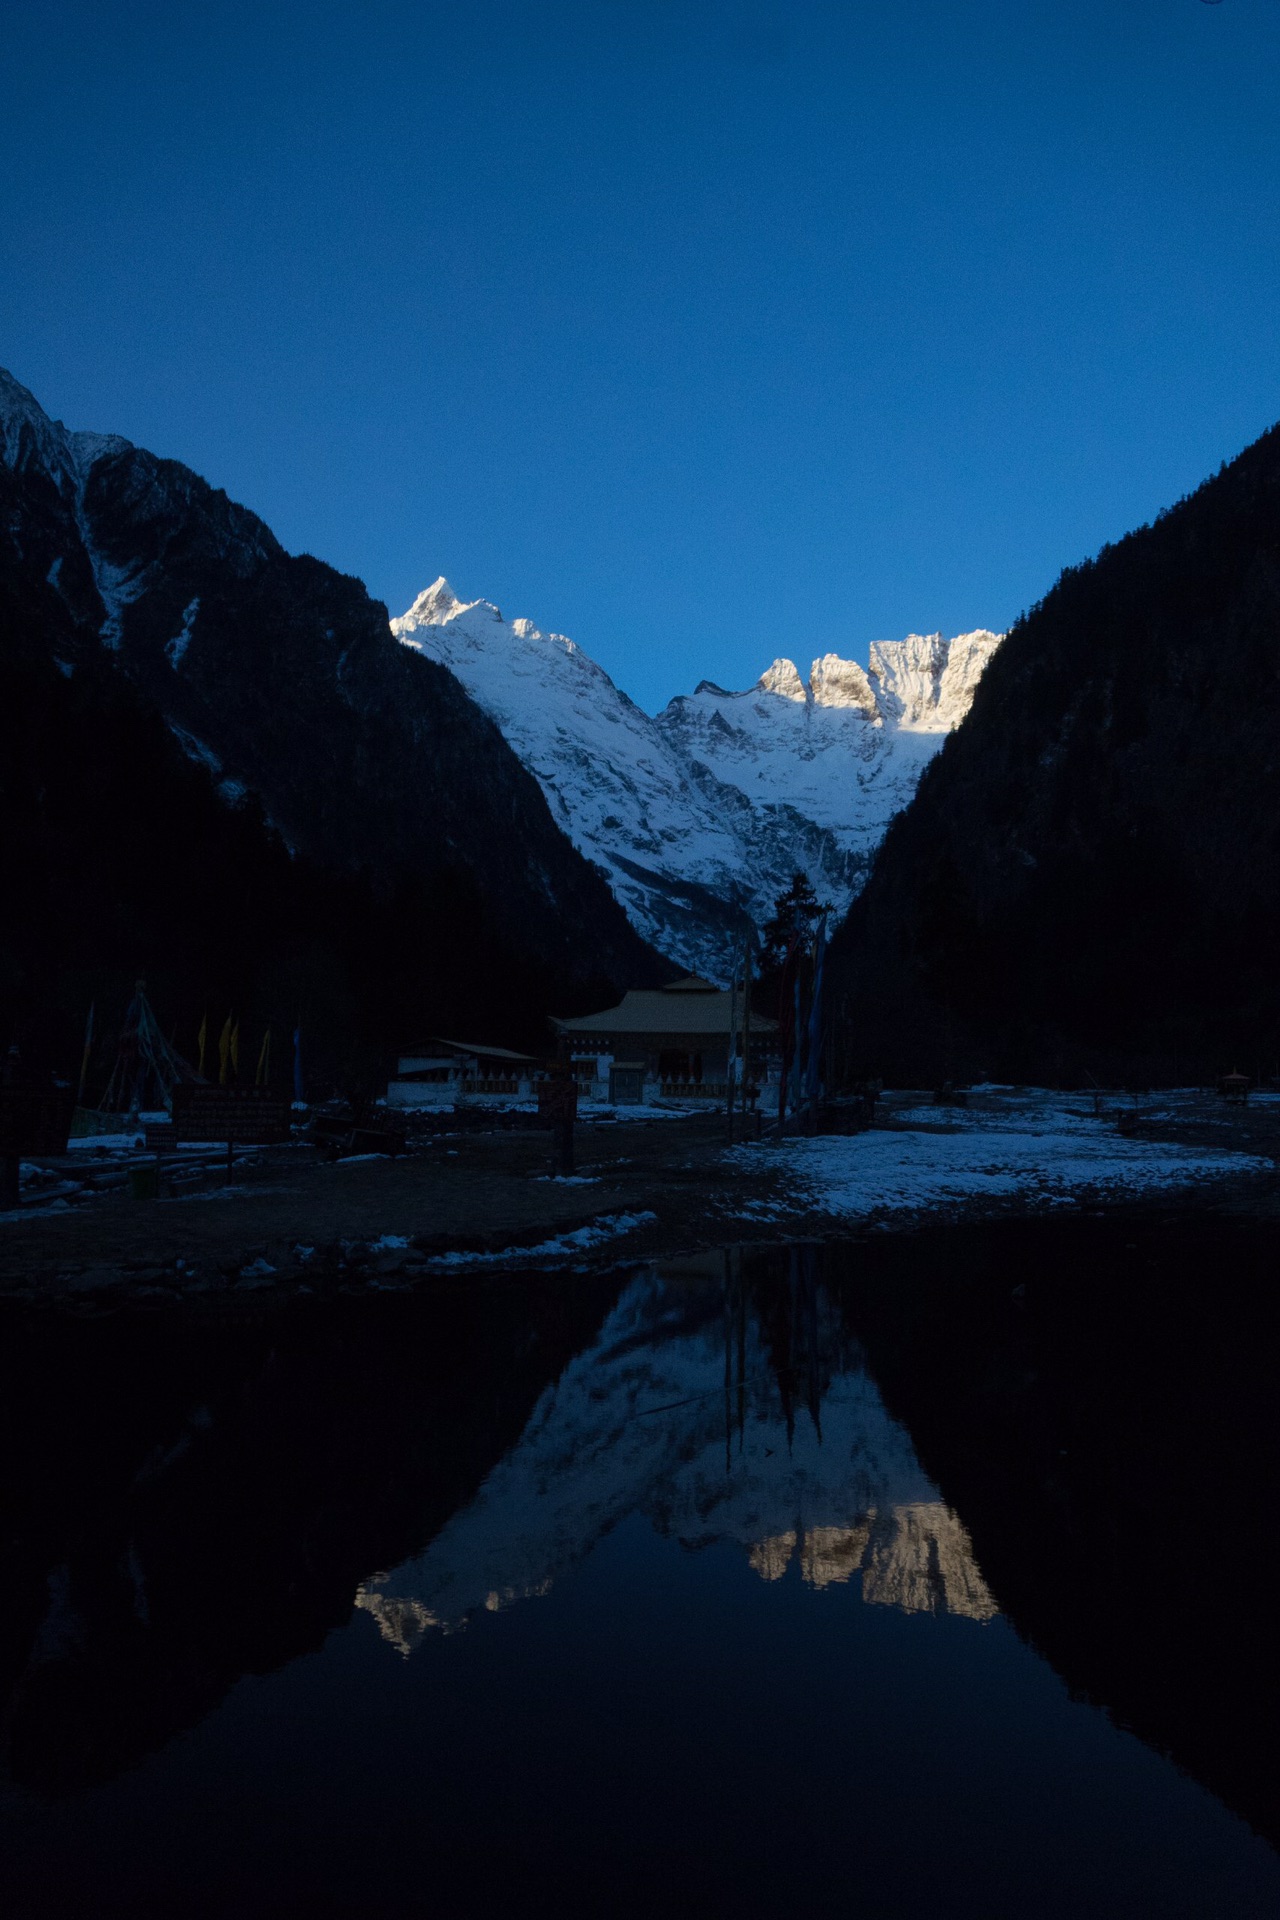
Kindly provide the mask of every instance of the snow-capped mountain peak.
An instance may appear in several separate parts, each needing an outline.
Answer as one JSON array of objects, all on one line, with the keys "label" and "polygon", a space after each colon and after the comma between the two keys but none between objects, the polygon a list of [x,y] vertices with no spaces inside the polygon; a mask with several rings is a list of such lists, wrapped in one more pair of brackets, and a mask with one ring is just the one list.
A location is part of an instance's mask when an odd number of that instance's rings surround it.
[{"label": "snow-capped mountain peak", "polygon": [[870,649],[869,673],[877,688],[877,703],[885,717],[907,731],[942,733],[951,732],[967,712],[983,670],[1002,636],[981,629],[945,641],[939,632],[925,637],[914,633],[901,642],[874,642]]},{"label": "snow-capped mountain peak", "polygon": [[803,703],[808,699],[807,691],[794,662],[787,658],[777,658],[758,681],[758,690],[765,693],[774,694],[789,700]]},{"label": "snow-capped mountain peak", "polygon": [[856,708],[871,718],[877,714],[877,706],[875,692],[865,670],[856,661],[844,659],[833,653],[828,653],[812,663],[809,686],[811,697],[816,705],[840,708]]},{"label": "snow-capped mountain peak", "polygon": [[481,610],[491,618],[501,620],[501,612],[489,602],[481,601],[466,603],[461,600],[445,577],[441,575],[417,597],[408,611],[396,625],[405,629],[402,638],[418,626],[442,625],[463,614]]},{"label": "snow-capped mountain peak", "polygon": [[792,659],[777,658],[750,691],[732,694],[706,680],[654,718],[644,713],[578,645],[523,618],[508,623],[488,600],[462,601],[441,576],[391,626],[398,639],[452,669],[540,782],[557,820],[582,852],[605,869],[616,895],[647,939],[691,970],[725,980],[749,918],[761,925],[797,870],[806,873],[821,896],[842,912],[857,891],[889,819],[911,796],[926,761],[967,709],[977,678],[1000,637],[983,631],[948,642],[941,635],[875,644],[869,669],[831,652],[814,661],[806,684]]}]

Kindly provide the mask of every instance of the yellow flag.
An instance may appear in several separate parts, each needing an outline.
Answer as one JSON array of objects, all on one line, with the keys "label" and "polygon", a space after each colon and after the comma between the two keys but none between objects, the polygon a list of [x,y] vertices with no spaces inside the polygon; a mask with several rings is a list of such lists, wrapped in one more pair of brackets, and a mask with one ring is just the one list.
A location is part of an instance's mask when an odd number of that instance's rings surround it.
[{"label": "yellow flag", "polygon": [[238,1078],[239,1020],[237,1020],[231,1032],[230,1037],[229,1049],[232,1074],[232,1078]]},{"label": "yellow flag", "polygon": [[219,1085],[226,1086],[228,1078],[228,1060],[232,1042],[232,1026],[231,1015],[228,1013],[219,1041]]},{"label": "yellow flag", "polygon": [[198,1060],[197,1071],[203,1077],[204,1073],[207,1038],[207,1009],[201,1019],[198,1035]]},{"label": "yellow flag", "polygon": [[269,1084],[270,1062],[270,1049],[271,1031],[269,1027],[264,1034],[259,1054],[255,1078],[255,1086],[265,1086]]}]

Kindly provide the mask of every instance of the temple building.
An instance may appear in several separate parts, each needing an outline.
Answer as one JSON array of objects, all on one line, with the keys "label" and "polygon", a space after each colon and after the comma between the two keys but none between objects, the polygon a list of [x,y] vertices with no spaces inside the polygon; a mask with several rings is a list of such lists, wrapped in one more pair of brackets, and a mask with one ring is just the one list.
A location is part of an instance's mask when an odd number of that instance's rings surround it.
[{"label": "temple building", "polygon": [[[742,1062],[744,998],[692,975],[663,988],[630,990],[616,1007],[592,1015],[554,1020],[563,1054],[572,1061],[585,1095],[621,1104],[636,1104],[655,1098],[723,1100],[727,1095],[730,1052]],[[777,1022],[751,1013],[749,1085],[761,1086],[773,1066],[777,1049]]]}]

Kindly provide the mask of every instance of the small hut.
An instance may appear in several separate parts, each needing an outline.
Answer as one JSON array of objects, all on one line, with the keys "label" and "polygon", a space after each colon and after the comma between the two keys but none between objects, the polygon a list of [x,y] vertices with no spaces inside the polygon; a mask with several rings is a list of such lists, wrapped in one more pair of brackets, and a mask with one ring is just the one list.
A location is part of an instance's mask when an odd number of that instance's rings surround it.
[{"label": "small hut", "polygon": [[538,1058],[495,1046],[433,1038],[399,1055],[397,1077],[390,1081],[386,1096],[388,1105],[409,1108],[452,1104],[458,1099],[476,1098],[493,1102],[531,1097],[533,1077],[541,1065]]}]

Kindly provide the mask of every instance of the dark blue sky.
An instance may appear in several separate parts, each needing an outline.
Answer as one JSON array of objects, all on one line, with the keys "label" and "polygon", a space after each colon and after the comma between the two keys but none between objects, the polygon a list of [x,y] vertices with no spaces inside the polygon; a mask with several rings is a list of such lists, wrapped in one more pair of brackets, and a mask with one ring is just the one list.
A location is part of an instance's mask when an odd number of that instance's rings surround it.
[{"label": "dark blue sky", "polygon": [[1006,624],[1072,562],[1170,503],[1280,416],[1280,0],[887,0],[886,5],[610,4],[129,5],[28,3],[6,10],[0,152],[0,358],[69,424],[113,430],[186,461],[264,515],[284,542],[359,574],[397,613],[435,574],[573,636],[649,707],[707,677],[745,686],[775,654],[853,653],[908,630]]}]

